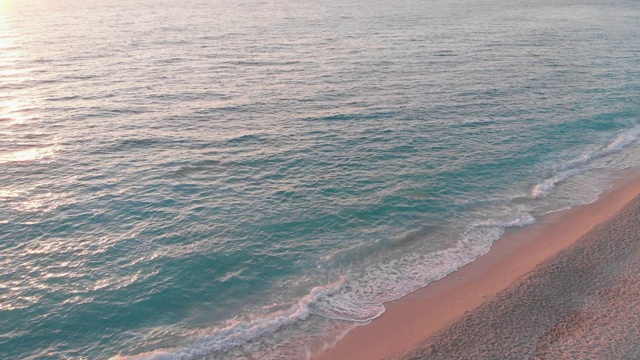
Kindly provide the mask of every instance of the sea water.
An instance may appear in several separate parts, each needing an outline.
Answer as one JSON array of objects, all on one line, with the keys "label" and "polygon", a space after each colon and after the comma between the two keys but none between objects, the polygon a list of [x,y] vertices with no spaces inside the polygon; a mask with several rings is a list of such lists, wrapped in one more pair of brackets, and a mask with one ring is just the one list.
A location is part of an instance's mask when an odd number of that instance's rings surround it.
[{"label": "sea water", "polygon": [[636,1],[376,0],[368,1],[210,0],[0,0],[0,357],[4,359],[305,359],[319,353],[353,328],[383,314],[385,304],[444,276],[485,253],[508,227],[531,225],[544,214],[595,200],[622,170],[640,163],[640,4]]}]

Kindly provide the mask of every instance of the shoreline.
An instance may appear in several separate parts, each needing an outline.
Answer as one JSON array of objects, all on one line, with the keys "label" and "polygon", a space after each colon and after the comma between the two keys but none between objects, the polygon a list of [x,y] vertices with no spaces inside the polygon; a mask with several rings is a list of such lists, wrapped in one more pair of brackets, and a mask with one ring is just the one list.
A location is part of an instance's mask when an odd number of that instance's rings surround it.
[{"label": "shoreline", "polygon": [[511,228],[492,246],[488,253],[443,278],[397,300],[385,304],[386,312],[368,324],[356,327],[336,342],[334,346],[313,359],[318,360],[347,359],[353,360],[364,359],[368,360],[399,357],[419,348],[420,344],[444,330],[478,307],[495,298],[497,294],[506,289],[531,272],[539,265],[577,244],[579,240],[600,224],[605,224],[640,194],[640,167],[626,170],[608,189],[603,191],[595,202],[578,206],[546,215],[536,223],[522,228]]}]

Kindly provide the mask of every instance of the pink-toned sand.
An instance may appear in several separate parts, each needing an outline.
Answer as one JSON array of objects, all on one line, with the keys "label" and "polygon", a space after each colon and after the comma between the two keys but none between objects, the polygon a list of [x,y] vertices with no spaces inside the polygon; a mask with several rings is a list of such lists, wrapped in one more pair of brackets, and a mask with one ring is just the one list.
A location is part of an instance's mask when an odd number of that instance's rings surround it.
[{"label": "pink-toned sand", "polygon": [[467,313],[477,308],[530,273],[540,264],[552,258],[561,251],[569,248],[598,225],[607,222],[640,193],[640,170],[630,171],[609,190],[603,193],[598,201],[546,216],[538,223],[528,227],[508,231],[492,248],[490,252],[441,280],[435,282],[397,301],[385,304],[387,311],[369,324],[356,328],[316,359],[323,360],[346,360],[396,358],[418,348],[422,343],[460,319]]}]

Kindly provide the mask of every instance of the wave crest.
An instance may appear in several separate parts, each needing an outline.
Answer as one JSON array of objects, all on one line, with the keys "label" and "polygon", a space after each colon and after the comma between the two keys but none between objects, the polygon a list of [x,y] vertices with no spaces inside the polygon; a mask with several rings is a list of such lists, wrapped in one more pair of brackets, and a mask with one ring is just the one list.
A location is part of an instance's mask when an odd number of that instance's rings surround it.
[{"label": "wave crest", "polygon": [[564,167],[562,172],[547,179],[533,186],[530,192],[530,196],[535,199],[543,197],[547,195],[559,184],[573,177],[589,170],[589,165],[595,160],[621,151],[636,142],[640,137],[640,125],[620,134],[606,146],[600,150],[589,154],[585,154],[571,161]]}]

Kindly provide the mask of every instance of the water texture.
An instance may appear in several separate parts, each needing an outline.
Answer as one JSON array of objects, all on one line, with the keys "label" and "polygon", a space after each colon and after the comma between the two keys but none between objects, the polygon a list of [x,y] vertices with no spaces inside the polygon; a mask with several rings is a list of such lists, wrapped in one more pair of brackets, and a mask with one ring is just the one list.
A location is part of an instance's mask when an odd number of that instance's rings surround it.
[{"label": "water texture", "polygon": [[640,3],[633,1],[342,1],[5,0],[0,2],[0,359],[121,359],[303,359],[317,354],[355,326],[362,325],[384,312],[384,304],[451,272],[486,252],[508,227],[530,224],[544,214],[591,201],[624,169],[640,163]]},{"label": "water texture", "polygon": [[556,257],[538,266],[534,271],[433,338],[427,341],[409,355],[403,356],[405,360],[452,359],[540,359],[620,359],[629,360],[640,358],[640,346],[637,340],[640,335],[639,324],[638,276],[640,229],[640,198],[636,198],[610,221],[597,227],[582,239],[576,248],[563,251]]}]

